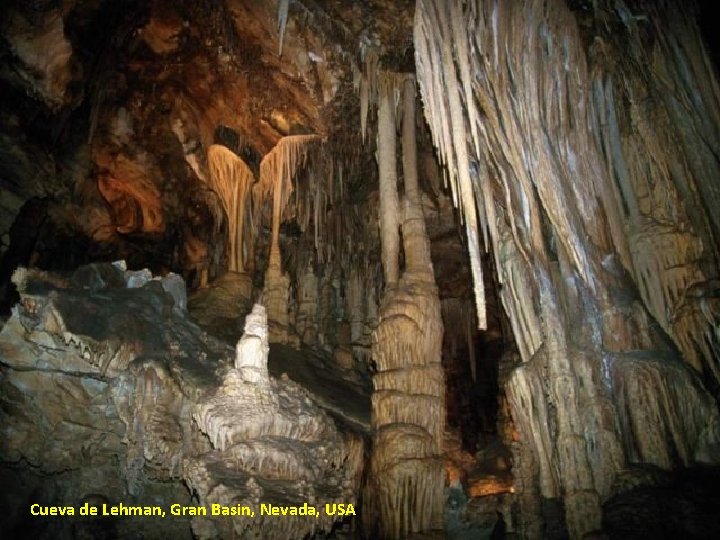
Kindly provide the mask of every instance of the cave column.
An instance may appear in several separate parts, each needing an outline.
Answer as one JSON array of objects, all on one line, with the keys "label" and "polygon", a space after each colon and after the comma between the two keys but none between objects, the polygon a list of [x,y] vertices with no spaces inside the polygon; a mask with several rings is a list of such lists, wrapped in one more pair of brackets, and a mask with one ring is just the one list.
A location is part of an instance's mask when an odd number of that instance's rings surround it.
[{"label": "cave column", "polygon": [[365,514],[367,531],[371,535],[390,539],[405,538],[414,533],[442,528],[445,474],[441,457],[445,415],[445,386],[441,362],[441,351],[443,330],[438,293],[429,256],[429,242],[424,226],[417,187],[416,154],[414,130],[414,106],[405,105],[403,159],[405,177],[411,176],[409,194],[406,181],[406,217],[403,221],[407,269],[399,279],[399,224],[395,150],[394,96],[400,83],[406,88],[406,99],[415,98],[414,87],[406,87],[406,77],[393,74],[381,74],[379,83],[378,156],[380,175],[381,239],[386,285],[379,312],[379,323],[373,333],[372,356],[378,370],[373,379],[374,389],[372,400],[373,451],[366,494],[367,510]]},{"label": "cave column", "polygon": [[419,279],[428,280],[434,283],[434,276],[430,254],[430,243],[426,232],[420,192],[418,186],[416,132],[416,84],[414,76],[407,76],[403,82],[402,90],[403,112],[402,135],[402,156],[405,191],[403,219],[402,227],[406,261],[407,273]]},{"label": "cave column", "polygon": [[378,133],[377,140],[377,158],[379,165],[381,238],[382,262],[386,284],[393,285],[398,281],[399,273],[399,206],[397,190],[396,139],[395,123],[394,90],[392,82],[386,77],[381,77],[379,88]]},{"label": "cave column", "polygon": [[260,165],[260,181],[257,189],[258,199],[256,203],[259,208],[265,196],[273,192],[272,231],[271,246],[265,278],[264,297],[270,329],[270,342],[288,343],[289,336],[289,316],[288,312],[289,294],[289,276],[281,270],[281,253],[279,240],[280,226],[284,209],[293,190],[292,179],[299,167],[305,163],[309,150],[316,147],[320,139],[317,135],[295,135],[282,138],[276,145],[263,159]]},{"label": "cave column", "polygon": [[289,276],[282,273],[279,234],[282,209],[282,176],[278,173],[275,180],[273,193],[272,232],[270,254],[265,279],[265,288],[264,293],[270,324],[270,342],[287,343],[289,280]]}]

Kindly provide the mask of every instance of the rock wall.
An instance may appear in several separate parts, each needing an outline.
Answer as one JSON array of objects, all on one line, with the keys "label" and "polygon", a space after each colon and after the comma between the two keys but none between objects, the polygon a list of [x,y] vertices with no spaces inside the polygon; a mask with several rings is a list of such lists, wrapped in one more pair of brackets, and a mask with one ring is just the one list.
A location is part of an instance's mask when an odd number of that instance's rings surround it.
[{"label": "rock wall", "polygon": [[563,499],[569,536],[575,538],[600,527],[601,503],[614,493],[613,481],[623,469],[646,462],[666,469],[698,461],[718,463],[718,409],[710,391],[717,389],[717,334],[718,222],[712,209],[718,204],[718,123],[720,107],[717,81],[696,26],[692,4],[616,2],[585,4],[553,1],[460,3],[422,0],[417,3],[415,26],[416,62],[426,116],[464,215],[478,215],[477,231],[468,217],[468,235],[484,235],[498,267],[502,296],[523,361],[508,378],[506,390],[523,445],[516,456],[516,487],[522,502],[524,536],[534,538],[544,534],[540,499]]}]

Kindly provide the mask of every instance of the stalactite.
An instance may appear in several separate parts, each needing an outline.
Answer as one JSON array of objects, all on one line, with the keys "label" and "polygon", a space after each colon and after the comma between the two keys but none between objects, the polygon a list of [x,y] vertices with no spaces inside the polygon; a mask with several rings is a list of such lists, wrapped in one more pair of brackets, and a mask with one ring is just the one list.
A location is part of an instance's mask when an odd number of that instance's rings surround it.
[{"label": "stalactite", "polygon": [[227,148],[221,145],[212,145],[208,150],[208,161],[210,172],[210,187],[220,196],[228,218],[228,229],[230,250],[229,259],[229,270],[235,272],[243,272],[245,268],[243,240],[247,194],[254,181],[254,175],[242,159]]},{"label": "stalactite", "polygon": [[279,51],[278,55],[281,57],[282,53],[285,31],[288,17],[288,13],[290,0],[278,0],[278,19],[277,26],[278,24],[279,42]]},{"label": "stalactite", "polygon": [[[601,501],[613,495],[612,480],[625,465],[636,460],[668,468],[671,453],[717,463],[720,455],[702,450],[718,438],[717,410],[707,404],[713,400],[688,365],[709,379],[718,377],[717,304],[714,298],[718,276],[717,217],[706,209],[720,204],[715,180],[719,175],[717,126],[720,120],[718,86],[688,9],[677,3],[647,4],[644,26],[625,16],[625,2],[598,1],[581,25],[564,0],[532,0],[525,2],[419,0],[416,5],[415,40],[417,72],[427,120],[468,227],[476,208],[482,225],[483,212],[503,288],[501,294],[524,363],[507,379],[506,390],[521,440],[516,476],[525,532],[538,531],[539,497],[562,497],[570,536],[577,539],[601,523]],[[674,357],[653,321],[658,321],[675,341],[687,366]],[[672,378],[682,390],[666,391],[664,382]],[[607,32],[608,19],[614,20],[622,32]],[[628,405],[628,396],[644,392],[649,395]],[[698,417],[706,418],[706,431],[698,426]],[[676,411],[699,410],[697,417]]]},{"label": "stalactite", "polygon": [[[465,134],[465,123],[453,58],[448,19],[449,15],[443,8],[436,9],[428,3],[427,9],[418,9],[415,30],[416,55],[419,80],[427,100],[431,125],[434,139],[449,173],[454,200],[464,218],[473,279],[479,329],[487,328],[484,284],[482,270],[479,235],[481,231],[477,218],[477,211],[483,216],[484,208],[476,206],[470,174],[470,163]],[[466,58],[460,58],[461,73],[469,74]],[[440,39],[434,37],[438,32]]]},{"label": "stalactite", "polygon": [[286,342],[288,338],[288,308],[289,278],[287,274],[282,272],[279,236],[281,218],[293,189],[292,182],[298,168],[304,164],[311,148],[319,142],[319,137],[315,135],[299,135],[282,138],[276,145],[263,159],[260,166],[260,179],[253,194],[255,208],[260,208],[265,197],[273,193],[272,232],[270,254],[265,279],[264,293],[270,322],[270,331],[271,341]]},{"label": "stalactite", "polygon": [[399,205],[397,191],[396,149],[396,138],[394,114],[394,78],[381,74],[379,84],[378,132],[377,141],[377,158],[379,165],[381,230],[382,263],[385,273],[386,284],[391,285],[396,283],[399,277]]},{"label": "stalactite", "polygon": [[377,104],[378,96],[378,73],[379,57],[377,51],[371,47],[364,50],[364,74],[358,78],[358,85],[360,98],[361,133],[363,142],[365,143],[367,127],[367,118],[369,110]]},{"label": "stalactite", "polygon": [[402,148],[403,174],[405,189],[405,204],[403,224],[403,237],[405,248],[407,272],[421,279],[434,281],[429,242],[422,210],[420,193],[418,189],[415,104],[416,100],[416,85],[414,77],[408,76],[402,83]]}]

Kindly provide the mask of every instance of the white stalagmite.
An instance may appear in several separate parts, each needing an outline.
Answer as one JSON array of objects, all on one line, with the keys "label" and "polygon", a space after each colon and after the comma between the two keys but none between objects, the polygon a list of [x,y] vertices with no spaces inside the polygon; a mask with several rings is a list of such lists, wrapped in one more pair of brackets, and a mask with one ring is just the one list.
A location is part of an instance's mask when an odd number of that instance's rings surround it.
[{"label": "white stalagmite", "polygon": [[235,272],[244,272],[244,255],[243,238],[247,193],[254,181],[253,173],[240,157],[224,146],[220,145],[212,145],[208,150],[208,158],[210,173],[210,187],[220,196],[228,218],[228,229],[230,250],[229,261],[229,270]]},{"label": "white stalagmite", "polygon": [[279,232],[282,215],[293,189],[292,181],[298,168],[304,164],[311,148],[321,140],[317,135],[296,135],[282,138],[276,145],[263,159],[260,166],[260,181],[254,194],[256,208],[260,208],[265,197],[273,193],[272,235],[270,253],[265,279],[264,294],[270,323],[270,340],[274,342],[287,342],[289,277],[282,272],[279,239]]},{"label": "white stalagmite", "polygon": [[265,308],[257,303],[246,319],[244,334],[237,344],[235,368],[223,368],[221,384],[203,395],[193,407],[192,416],[196,427],[208,437],[211,447],[183,459],[183,479],[202,505],[249,506],[256,508],[254,514],[241,519],[207,518],[196,519],[193,523],[194,536],[201,539],[222,538],[305,538],[322,529],[330,530],[338,516],[321,512],[317,515],[265,516],[257,510],[264,503],[301,505],[303,501],[322,510],[327,503],[355,504],[362,471],[363,442],[359,435],[340,433],[331,418],[310,399],[310,394],[285,376],[277,379],[268,376],[268,328]]},{"label": "white stalagmite", "polygon": [[260,386],[269,386],[269,377],[267,367],[267,359],[269,351],[269,346],[266,310],[261,304],[255,304],[250,314],[246,317],[243,335],[236,345],[236,354],[235,367],[240,373],[242,379]]}]

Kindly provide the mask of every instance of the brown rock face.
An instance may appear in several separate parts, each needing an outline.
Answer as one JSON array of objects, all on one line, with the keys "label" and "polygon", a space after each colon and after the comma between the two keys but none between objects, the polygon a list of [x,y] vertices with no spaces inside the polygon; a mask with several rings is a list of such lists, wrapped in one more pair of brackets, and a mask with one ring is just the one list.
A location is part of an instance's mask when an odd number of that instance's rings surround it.
[{"label": "brown rock face", "polygon": [[2,26],[2,30],[14,54],[17,65],[15,75],[21,83],[32,89],[36,96],[52,109],[59,109],[68,102],[67,87],[73,78],[72,55],[72,46],[66,37],[63,15],[58,8],[34,13],[30,10],[9,8],[6,12]]},{"label": "brown rock face", "polygon": [[98,179],[98,189],[111,208],[113,221],[118,232],[123,234],[140,232],[147,233],[162,233],[165,226],[160,193],[147,177],[145,167],[130,160],[125,156],[119,155],[108,163],[108,172],[101,175]]}]

